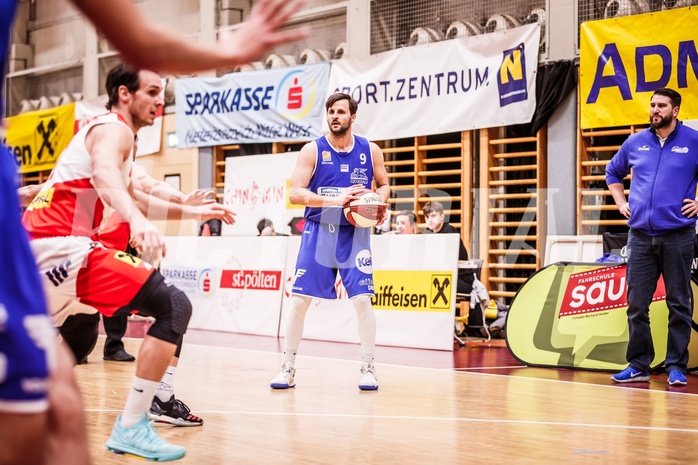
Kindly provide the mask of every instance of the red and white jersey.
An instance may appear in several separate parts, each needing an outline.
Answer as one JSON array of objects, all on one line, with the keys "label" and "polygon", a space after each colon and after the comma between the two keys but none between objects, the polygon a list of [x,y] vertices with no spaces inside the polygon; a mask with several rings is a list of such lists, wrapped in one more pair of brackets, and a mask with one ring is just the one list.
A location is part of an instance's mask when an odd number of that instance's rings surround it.
[{"label": "red and white jersey", "polygon": [[125,251],[129,243],[130,235],[130,226],[119,213],[106,207],[105,212],[110,212],[105,214],[105,218],[96,234],[93,237],[93,239],[108,248]]},{"label": "red and white jersey", "polygon": [[[127,124],[118,113],[109,113],[95,118],[77,133],[61,155],[49,178],[23,215],[23,223],[32,239],[65,236],[92,236],[102,222],[105,206],[98,194],[93,183],[92,162],[91,157],[86,148],[85,141],[88,132],[95,126],[101,124]],[[126,184],[130,184],[131,165],[133,158],[133,153],[125,163],[121,174]]]}]

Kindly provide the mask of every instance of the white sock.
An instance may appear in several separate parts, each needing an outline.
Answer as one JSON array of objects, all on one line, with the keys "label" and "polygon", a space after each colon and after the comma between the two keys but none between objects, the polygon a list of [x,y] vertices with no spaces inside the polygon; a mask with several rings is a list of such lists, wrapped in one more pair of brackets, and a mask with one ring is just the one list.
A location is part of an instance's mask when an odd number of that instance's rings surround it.
[{"label": "white sock", "polygon": [[362,362],[366,364],[372,364],[374,359],[376,328],[376,323],[375,314],[372,308],[370,297],[364,295],[360,295],[351,299],[356,311],[358,320],[358,330],[362,353]]},{"label": "white sock", "polygon": [[283,354],[284,356],[284,365],[288,367],[293,367],[295,364],[295,360],[298,352],[294,351],[288,352],[285,350]]},{"label": "white sock", "polygon": [[126,428],[132,426],[140,420],[149,410],[153,400],[154,395],[158,385],[158,382],[135,377],[134,376],[124,409],[121,415],[121,425]]},{"label": "white sock", "polygon": [[296,356],[303,332],[304,324],[304,319],[312,299],[308,297],[297,295],[292,295],[292,310],[288,315],[286,319],[286,326],[284,340],[284,364],[292,367],[295,363]]},{"label": "white sock", "polygon": [[168,401],[174,394],[173,390],[174,386],[175,375],[177,367],[175,366],[168,366],[159,384],[156,392],[156,396],[162,401]]}]

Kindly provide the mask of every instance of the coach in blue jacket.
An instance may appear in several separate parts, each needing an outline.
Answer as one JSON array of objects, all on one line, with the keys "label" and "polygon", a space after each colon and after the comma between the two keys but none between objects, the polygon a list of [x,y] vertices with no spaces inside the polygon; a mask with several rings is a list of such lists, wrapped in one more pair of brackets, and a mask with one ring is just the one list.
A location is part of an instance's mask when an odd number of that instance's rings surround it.
[{"label": "coach in blue jacket", "polygon": [[[692,317],[690,275],[694,249],[696,218],[698,203],[695,199],[698,174],[698,132],[682,124],[677,118],[681,103],[681,95],[673,89],[660,88],[653,93],[650,103],[650,128],[629,136],[606,167],[606,178],[609,189],[620,211],[628,220],[629,232],[628,243],[627,286],[629,339],[626,356],[629,366],[611,378],[616,382],[646,382],[650,380],[649,369],[655,355],[650,329],[649,308],[660,274],[663,276],[669,313],[667,349],[665,367],[670,385],[685,385]],[[632,178],[628,201],[625,196],[623,181],[632,168]]]}]

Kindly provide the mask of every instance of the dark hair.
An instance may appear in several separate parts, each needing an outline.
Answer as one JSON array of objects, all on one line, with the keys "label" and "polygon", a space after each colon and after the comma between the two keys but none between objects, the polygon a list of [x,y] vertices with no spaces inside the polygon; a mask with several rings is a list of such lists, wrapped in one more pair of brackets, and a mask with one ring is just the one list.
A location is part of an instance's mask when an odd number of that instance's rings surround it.
[{"label": "dark hair", "polygon": [[352,115],[356,114],[358,107],[358,103],[349,95],[345,93],[338,92],[331,95],[327,100],[325,106],[327,111],[335,103],[342,100],[346,100],[349,102],[349,106],[350,114]]},{"label": "dark hair", "polygon": [[267,227],[272,226],[273,228],[273,224],[272,221],[266,218],[264,218],[258,222],[257,227],[258,230],[260,234]]},{"label": "dark hair", "polygon": [[108,101],[105,107],[109,110],[119,102],[118,90],[121,85],[125,86],[130,93],[134,93],[140,88],[139,71],[135,70],[122,63],[120,63],[111,69],[108,73],[105,85],[108,97]]},{"label": "dark hair", "polygon": [[399,212],[394,216],[397,218],[397,216],[405,216],[407,217],[410,224],[414,226],[415,224],[416,226],[416,218],[415,214],[411,211],[405,210],[403,210]]},{"label": "dark hair", "polygon": [[427,203],[423,206],[423,212],[425,216],[429,216],[432,211],[434,211],[438,213],[443,213],[444,211],[443,205],[440,202],[436,201],[432,201]]},{"label": "dark hair", "polygon": [[653,95],[660,95],[668,97],[671,101],[672,107],[680,107],[682,100],[682,96],[676,91],[672,89],[668,88],[659,88],[654,91]]}]

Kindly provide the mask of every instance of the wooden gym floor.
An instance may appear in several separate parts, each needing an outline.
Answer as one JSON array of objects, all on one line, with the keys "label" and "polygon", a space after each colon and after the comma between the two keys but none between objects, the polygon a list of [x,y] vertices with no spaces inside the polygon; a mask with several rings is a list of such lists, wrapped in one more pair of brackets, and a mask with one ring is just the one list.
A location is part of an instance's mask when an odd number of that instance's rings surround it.
[{"label": "wooden gym floor", "polygon": [[[613,386],[608,373],[524,367],[511,356],[503,341],[468,344],[451,352],[384,347],[377,347],[376,362],[380,388],[377,392],[359,392],[358,345],[303,340],[297,362],[296,387],[285,391],[269,389],[269,382],[277,373],[283,358],[279,355],[282,339],[191,330],[187,334],[176,378],[175,393],[206,421],[203,427],[180,428],[161,425],[160,434],[169,441],[188,447],[181,464],[340,464],[355,465],[440,464],[657,463],[698,463],[698,391],[698,376],[688,376],[689,386],[675,389],[666,385],[666,374],[653,375],[651,383]],[[136,364],[101,361],[101,338],[88,363],[74,368],[83,393],[94,464],[123,464],[139,462],[103,450],[113,423],[123,406]],[[140,339],[126,338],[126,350],[137,355]]]}]

